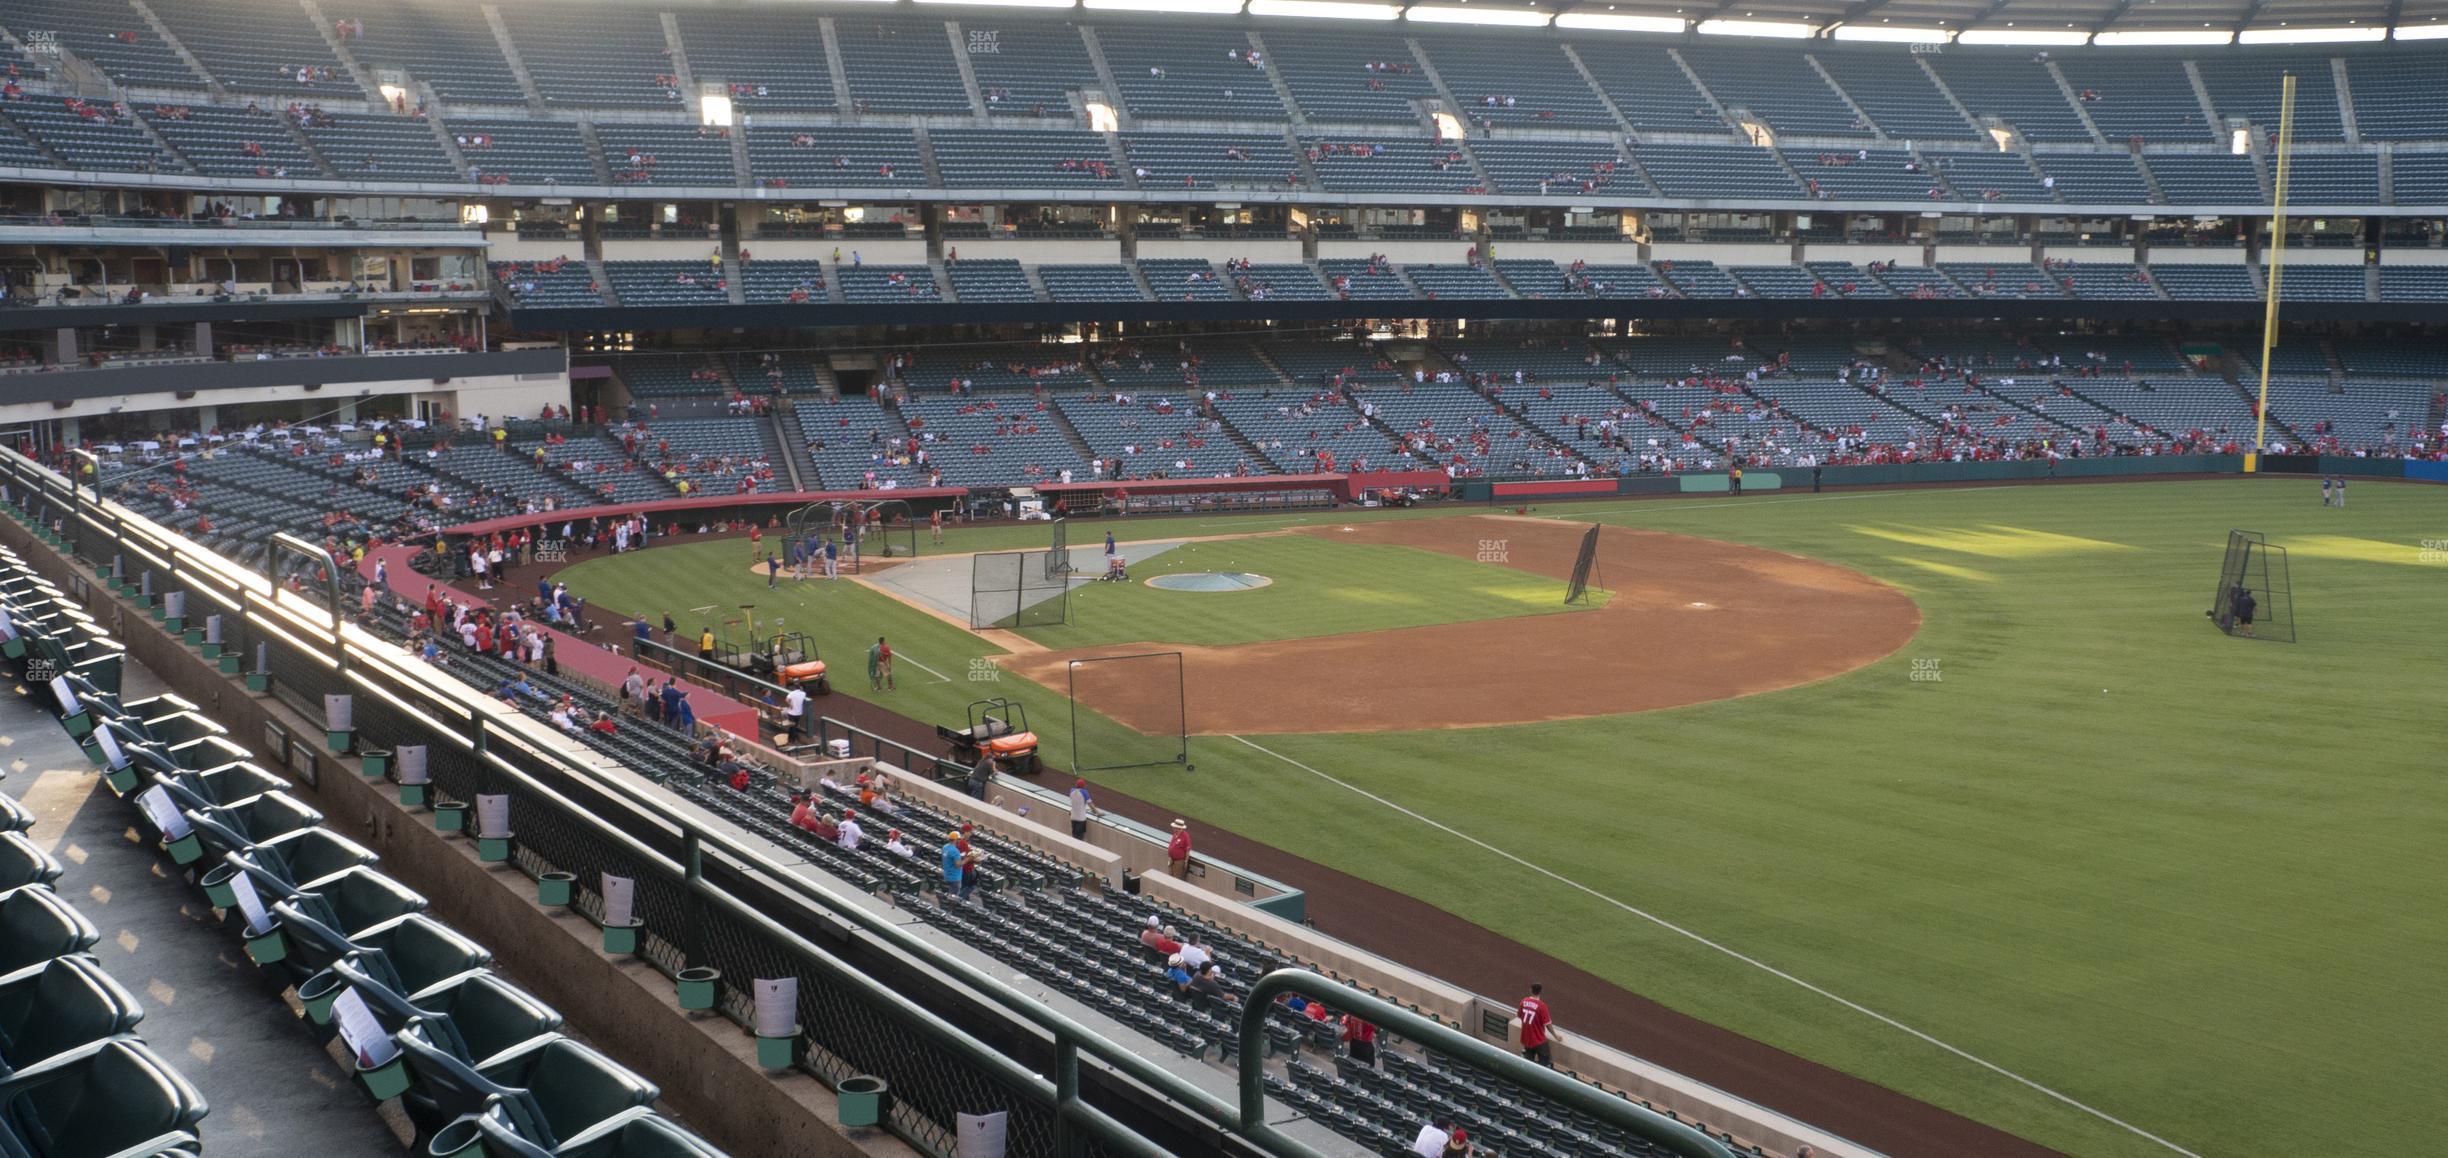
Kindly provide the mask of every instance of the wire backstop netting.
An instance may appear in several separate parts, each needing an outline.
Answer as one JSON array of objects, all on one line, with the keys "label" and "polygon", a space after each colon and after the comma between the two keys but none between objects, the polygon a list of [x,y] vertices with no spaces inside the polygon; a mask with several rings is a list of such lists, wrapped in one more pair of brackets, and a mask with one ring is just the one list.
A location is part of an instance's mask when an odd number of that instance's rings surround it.
[{"label": "wire backstop netting", "polygon": [[1048,558],[1051,552],[999,552],[974,555],[970,627],[974,629],[1011,629],[1068,624],[1069,576],[1052,571]]}]

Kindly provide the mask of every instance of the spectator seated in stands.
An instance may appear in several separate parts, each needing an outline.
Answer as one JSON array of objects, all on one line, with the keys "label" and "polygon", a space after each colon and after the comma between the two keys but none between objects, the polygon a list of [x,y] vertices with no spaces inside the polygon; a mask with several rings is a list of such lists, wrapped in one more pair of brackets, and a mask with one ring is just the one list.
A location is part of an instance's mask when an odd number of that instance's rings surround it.
[{"label": "spectator seated in stands", "polygon": [[1219,966],[1213,962],[1209,962],[1197,971],[1189,987],[1191,992],[1221,1002],[1229,1003],[1234,1000],[1233,995],[1222,983]]},{"label": "spectator seated in stands", "polygon": [[1180,951],[1181,945],[1173,929],[1163,926],[1158,915],[1149,914],[1147,927],[1140,935],[1141,944],[1160,954],[1169,956]]}]

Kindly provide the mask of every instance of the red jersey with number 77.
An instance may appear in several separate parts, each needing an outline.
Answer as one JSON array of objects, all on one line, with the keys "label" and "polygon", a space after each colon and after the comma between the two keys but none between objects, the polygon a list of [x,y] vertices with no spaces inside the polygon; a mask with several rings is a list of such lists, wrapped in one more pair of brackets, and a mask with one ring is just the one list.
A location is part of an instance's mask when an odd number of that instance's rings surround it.
[{"label": "red jersey with number 77", "polygon": [[1522,999],[1517,1012],[1521,1027],[1521,1044],[1523,1048],[1534,1048],[1546,1043],[1550,1019],[1549,1009],[1540,997],[1530,996]]}]

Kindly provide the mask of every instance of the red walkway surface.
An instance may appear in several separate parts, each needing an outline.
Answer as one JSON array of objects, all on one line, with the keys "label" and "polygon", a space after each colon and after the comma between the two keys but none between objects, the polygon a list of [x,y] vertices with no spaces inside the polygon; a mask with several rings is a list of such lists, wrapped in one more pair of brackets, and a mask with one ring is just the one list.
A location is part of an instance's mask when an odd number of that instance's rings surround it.
[{"label": "red walkway surface", "polygon": [[[420,607],[429,590],[442,586],[446,598],[465,603],[479,603],[501,608],[504,595],[530,589],[541,569],[529,568],[490,592],[464,590],[433,580],[409,566],[416,550],[403,546],[384,546],[369,552],[360,565],[361,576],[371,581],[377,560],[388,563],[388,582],[395,594]],[[631,658],[619,651],[537,623],[553,638],[554,655],[562,672],[587,678],[609,687],[618,687],[635,664]],[[721,694],[682,682],[695,718],[746,738],[758,735],[756,709]],[[631,636],[625,625],[614,616],[590,614],[589,621],[599,626],[596,635],[622,647]],[[650,677],[659,673],[643,668]]]}]

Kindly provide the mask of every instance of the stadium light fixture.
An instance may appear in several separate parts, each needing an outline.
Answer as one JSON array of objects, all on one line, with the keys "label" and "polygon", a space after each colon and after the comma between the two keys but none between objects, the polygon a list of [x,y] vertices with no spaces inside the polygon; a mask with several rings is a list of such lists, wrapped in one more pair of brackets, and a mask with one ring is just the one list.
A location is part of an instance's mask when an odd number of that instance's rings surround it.
[{"label": "stadium light fixture", "polygon": [[1838,26],[1831,31],[1830,38],[1838,40],[1896,43],[1942,43],[1951,39],[1954,33],[1942,28],[1914,27],[1884,25],[1861,25],[1847,24]]},{"label": "stadium light fixture", "polygon": [[1405,18],[1414,22],[1519,26],[1523,27],[1544,26],[1551,20],[1550,14],[1531,10],[1498,7],[1474,8],[1464,4],[1451,5],[1413,5],[1405,10]]},{"label": "stadium light fixture", "polygon": [[1969,45],[1997,45],[2045,47],[2076,46],[2084,44],[2089,40],[2089,34],[2078,30],[2029,30],[2009,28],[1967,30],[1958,35],[1958,43]]},{"label": "stadium light fixture", "polygon": [[1679,17],[1628,15],[1601,13],[1567,12],[1556,17],[1554,23],[1558,28],[1680,34],[1688,25],[1688,21]]},{"label": "stadium light fixture", "polygon": [[2411,26],[2399,25],[2393,29],[2394,39],[2404,41],[2448,38],[2448,23],[2435,23],[2431,24]]},{"label": "stadium light fixture", "polygon": [[2092,42],[2096,45],[2107,47],[2146,47],[2224,45],[2232,42],[2235,36],[2231,31],[2216,29],[2160,29],[2102,32],[2094,36]]},{"label": "stadium light fixture", "polygon": [[1351,2],[1344,0],[1249,0],[1248,9],[1249,15],[1319,18],[1352,19],[1390,21],[1401,17],[1401,9],[1393,5]]},{"label": "stadium light fixture", "polygon": [[2238,35],[2238,42],[2245,44],[2324,43],[2370,42],[2385,39],[2388,30],[2378,26],[2365,27],[2318,27],[2294,28],[2282,27],[2245,30]]},{"label": "stadium light fixture", "polygon": [[1713,19],[1699,23],[1697,30],[1700,34],[1806,39],[1817,32],[1817,26],[1796,22],[1729,19]]},{"label": "stadium light fixture", "polygon": [[1192,14],[1235,15],[1242,10],[1244,0],[1083,0],[1083,7],[1098,10]]}]

